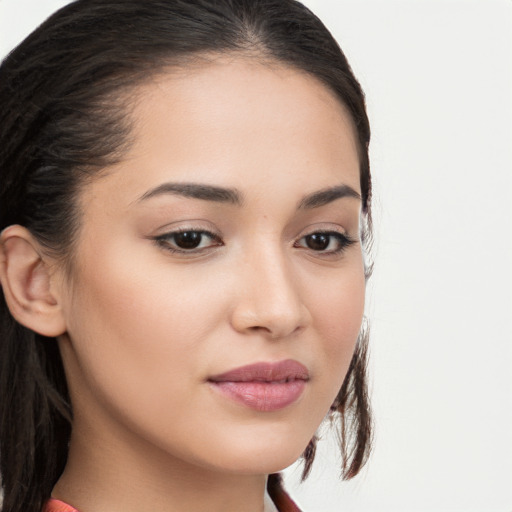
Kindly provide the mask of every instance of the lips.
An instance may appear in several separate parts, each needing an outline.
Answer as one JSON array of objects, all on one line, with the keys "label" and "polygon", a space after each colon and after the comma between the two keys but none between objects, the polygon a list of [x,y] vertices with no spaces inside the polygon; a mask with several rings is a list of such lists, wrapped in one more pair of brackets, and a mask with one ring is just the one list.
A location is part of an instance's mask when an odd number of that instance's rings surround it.
[{"label": "lips", "polygon": [[208,381],[212,387],[228,398],[257,411],[268,412],[280,410],[290,405],[298,400],[304,391],[306,384],[309,379],[309,373],[307,368],[299,362],[292,360],[286,360],[275,363],[258,363],[237,368],[209,378]]}]

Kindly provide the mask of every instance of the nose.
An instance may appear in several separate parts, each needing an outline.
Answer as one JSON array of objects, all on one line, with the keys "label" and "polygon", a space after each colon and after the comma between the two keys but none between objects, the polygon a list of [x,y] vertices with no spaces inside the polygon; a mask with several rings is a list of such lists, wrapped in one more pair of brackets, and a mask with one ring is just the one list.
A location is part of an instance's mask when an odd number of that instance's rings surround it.
[{"label": "nose", "polygon": [[294,277],[290,264],[284,255],[272,253],[263,254],[260,252],[244,262],[238,269],[238,284],[240,292],[237,297],[237,302],[232,313],[232,318],[231,322],[234,329],[244,334],[260,333],[271,339],[284,338],[306,327],[310,320],[310,314],[303,300],[297,281]]}]

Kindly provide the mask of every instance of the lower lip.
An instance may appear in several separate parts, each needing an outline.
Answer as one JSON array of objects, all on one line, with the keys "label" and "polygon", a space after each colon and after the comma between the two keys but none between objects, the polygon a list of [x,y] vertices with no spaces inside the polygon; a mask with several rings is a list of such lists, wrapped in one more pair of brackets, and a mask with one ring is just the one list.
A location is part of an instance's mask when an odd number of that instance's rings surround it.
[{"label": "lower lip", "polygon": [[304,391],[306,382],[299,379],[284,383],[252,381],[248,382],[229,381],[223,382],[209,382],[213,387],[229,398],[250,408],[258,411],[269,412],[280,410],[292,404],[298,400]]}]

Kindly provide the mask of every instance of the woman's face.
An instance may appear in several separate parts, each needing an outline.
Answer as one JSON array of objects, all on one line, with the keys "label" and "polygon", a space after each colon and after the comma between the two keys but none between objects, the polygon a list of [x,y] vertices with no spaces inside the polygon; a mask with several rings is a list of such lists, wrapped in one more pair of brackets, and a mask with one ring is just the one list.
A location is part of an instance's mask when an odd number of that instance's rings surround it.
[{"label": "woman's face", "polygon": [[306,74],[277,65],[241,59],[221,59],[208,65],[161,76],[139,89],[133,109],[133,144],[121,163],[107,169],[104,175],[84,187],[80,200],[82,225],[70,281],[62,280],[61,296],[68,333],[59,338],[74,408],[74,436],[90,441],[92,446],[108,445],[112,458],[128,460],[145,455],[218,471],[268,473],[285,467],[300,455],[328,411],[344,379],[354,349],[363,312],[365,282],[359,232],[361,202],[356,140],[349,116],[330,90]]}]

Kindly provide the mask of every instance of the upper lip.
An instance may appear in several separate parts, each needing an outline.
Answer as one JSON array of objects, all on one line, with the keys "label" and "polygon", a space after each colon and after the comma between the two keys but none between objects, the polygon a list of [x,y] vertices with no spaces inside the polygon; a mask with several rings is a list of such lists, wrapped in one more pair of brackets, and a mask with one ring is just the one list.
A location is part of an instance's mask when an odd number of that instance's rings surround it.
[{"label": "upper lip", "polygon": [[309,371],[304,365],[291,359],[275,362],[260,362],[236,368],[228,371],[224,373],[212,376],[208,380],[212,382],[283,382],[295,380],[309,380]]}]

